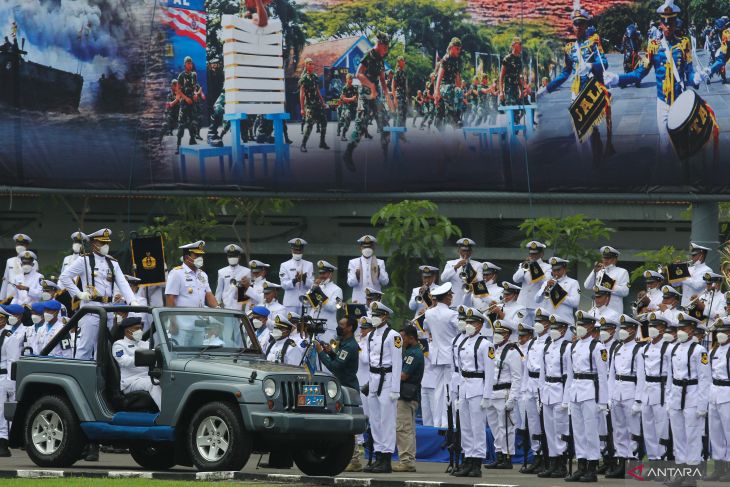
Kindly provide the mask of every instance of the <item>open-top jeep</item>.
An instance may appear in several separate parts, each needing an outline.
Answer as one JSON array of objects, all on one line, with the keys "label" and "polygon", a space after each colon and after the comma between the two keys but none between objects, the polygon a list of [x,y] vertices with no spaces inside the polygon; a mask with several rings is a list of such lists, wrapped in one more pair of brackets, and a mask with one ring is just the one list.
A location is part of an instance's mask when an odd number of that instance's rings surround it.
[{"label": "open-top jeep", "polygon": [[[346,467],[353,453],[355,435],[366,430],[366,420],[361,407],[358,392],[341,386],[335,378],[320,372],[310,376],[304,368],[274,364],[265,361],[251,325],[243,313],[229,310],[172,308],[116,307],[112,310],[152,315],[152,325],[144,337],[150,341],[150,350],[136,350],[135,365],[148,367],[153,381],[161,386],[162,404],[160,412],[147,391],[124,394],[120,391],[120,369],[111,351],[113,342],[124,336],[116,324],[110,330],[103,324],[113,322],[110,309],[89,305],[80,309],[39,355],[23,356],[11,367],[11,375],[16,381],[16,402],[5,403],[5,417],[12,422],[10,446],[24,445],[29,456],[37,465],[45,467],[67,467],[80,459],[86,443],[95,443],[129,448],[135,461],[145,468],[159,470],[179,465],[194,466],[200,470],[241,470],[253,452],[289,450],[297,466],[307,475],[337,475]],[[69,333],[83,316],[96,314],[100,322],[96,360],[65,359],[46,355],[62,340],[69,341]],[[206,333],[214,325],[224,345],[204,345]]]}]

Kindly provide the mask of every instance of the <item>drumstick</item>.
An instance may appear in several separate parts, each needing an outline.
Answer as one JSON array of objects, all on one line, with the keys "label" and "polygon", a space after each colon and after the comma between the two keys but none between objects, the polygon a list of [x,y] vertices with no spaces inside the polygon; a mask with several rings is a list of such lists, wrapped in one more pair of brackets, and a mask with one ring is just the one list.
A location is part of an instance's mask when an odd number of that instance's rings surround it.
[{"label": "drumstick", "polygon": [[[692,37],[691,39],[692,47],[692,54],[694,59],[696,59],[697,63],[700,68],[700,69],[704,71],[704,66],[700,60],[696,50],[696,39]],[[705,87],[707,91],[708,95],[710,93],[709,86],[709,79],[705,81]]]}]

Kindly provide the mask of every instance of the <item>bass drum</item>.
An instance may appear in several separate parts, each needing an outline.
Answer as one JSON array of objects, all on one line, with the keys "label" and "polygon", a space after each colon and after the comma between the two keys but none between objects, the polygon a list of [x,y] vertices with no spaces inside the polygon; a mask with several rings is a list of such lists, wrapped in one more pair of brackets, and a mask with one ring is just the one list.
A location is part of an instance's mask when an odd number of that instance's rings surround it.
[{"label": "bass drum", "polygon": [[688,90],[680,95],[670,107],[668,118],[667,127],[670,138],[679,158],[686,159],[701,151],[712,136],[716,124],[712,111],[705,101],[694,90]]}]

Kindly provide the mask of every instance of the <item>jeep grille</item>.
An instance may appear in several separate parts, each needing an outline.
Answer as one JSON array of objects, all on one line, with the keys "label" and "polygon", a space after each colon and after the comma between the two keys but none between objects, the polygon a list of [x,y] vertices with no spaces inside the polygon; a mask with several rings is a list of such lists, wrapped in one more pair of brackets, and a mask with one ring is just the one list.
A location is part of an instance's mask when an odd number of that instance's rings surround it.
[{"label": "jeep grille", "polygon": [[[322,382],[310,382],[285,380],[281,382],[280,381],[282,406],[285,410],[292,411],[296,410],[304,412],[311,411],[316,411],[320,412],[326,409],[328,397],[326,393],[325,384]],[[305,384],[308,385],[318,385],[322,394],[324,397],[324,405],[321,407],[297,407],[297,398],[302,391]]]}]

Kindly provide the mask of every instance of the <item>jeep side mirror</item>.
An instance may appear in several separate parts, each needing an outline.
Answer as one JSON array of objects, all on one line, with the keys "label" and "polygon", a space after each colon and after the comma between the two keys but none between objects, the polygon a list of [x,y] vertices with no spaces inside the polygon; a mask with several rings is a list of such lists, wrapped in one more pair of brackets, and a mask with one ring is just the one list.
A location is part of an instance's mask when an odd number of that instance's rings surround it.
[{"label": "jeep side mirror", "polygon": [[155,350],[145,349],[136,349],[135,352],[135,357],[134,362],[136,367],[152,367],[156,366],[157,362],[157,355]]}]

